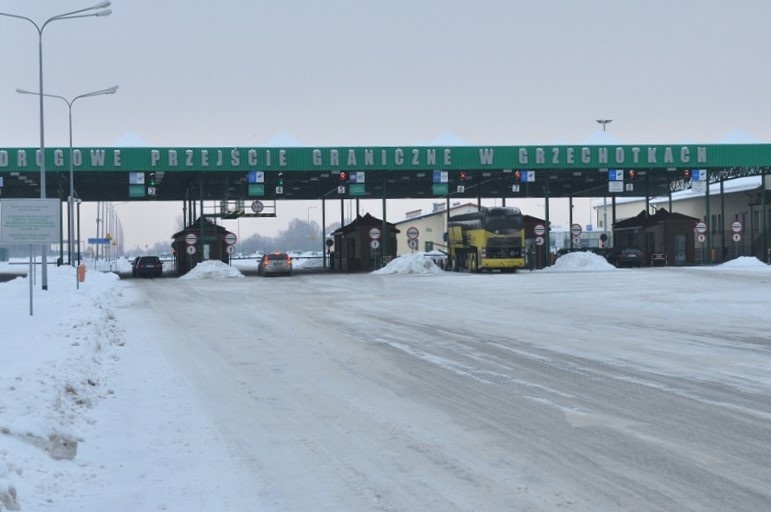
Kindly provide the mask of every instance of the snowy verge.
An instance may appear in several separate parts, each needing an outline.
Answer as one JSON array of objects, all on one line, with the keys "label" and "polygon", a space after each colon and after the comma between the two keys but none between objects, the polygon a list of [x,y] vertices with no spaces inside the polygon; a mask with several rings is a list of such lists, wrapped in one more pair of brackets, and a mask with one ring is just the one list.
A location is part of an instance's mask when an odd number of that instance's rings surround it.
[{"label": "snowy verge", "polygon": [[4,323],[2,341],[3,357],[0,362],[0,510],[33,510],[35,501],[39,496],[66,493],[69,483],[81,478],[78,467],[69,463],[77,457],[78,445],[83,441],[83,430],[93,421],[92,408],[112,392],[106,384],[106,364],[118,359],[123,341],[122,332],[113,315],[113,307],[127,300],[118,277],[111,273],[89,272],[85,281],[76,288],[75,268],[66,266],[49,269],[48,290],[42,291],[38,282],[32,289],[32,316],[29,310],[29,282],[27,278],[18,278],[2,285],[4,293],[0,294],[0,307],[13,321]]}]

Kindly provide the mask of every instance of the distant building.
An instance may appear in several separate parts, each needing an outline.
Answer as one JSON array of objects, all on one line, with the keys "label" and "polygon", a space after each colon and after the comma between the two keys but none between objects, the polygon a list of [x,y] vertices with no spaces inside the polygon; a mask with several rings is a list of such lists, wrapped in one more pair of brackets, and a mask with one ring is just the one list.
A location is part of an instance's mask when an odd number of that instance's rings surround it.
[{"label": "distant building", "polygon": [[[426,212],[422,209],[406,212],[405,219],[394,224],[398,228],[397,241],[397,256],[418,252],[446,251],[446,245],[445,234],[447,230],[447,219],[448,215],[445,202],[435,202],[431,211]],[[551,226],[550,235],[550,252],[555,253],[562,248],[571,247],[571,234],[568,228],[557,226]],[[450,216],[479,211],[479,204],[470,202],[455,202],[450,207]],[[581,242],[577,245],[587,247],[598,247],[600,232],[590,233],[583,233],[580,238]],[[415,233],[416,229],[418,234],[416,238],[410,240],[409,235]],[[526,215],[526,218],[535,219]]]},{"label": "distant building", "polygon": [[[614,223],[613,212],[615,208],[615,223],[635,217],[643,210],[654,216],[659,209],[688,216],[705,223],[707,227],[703,243],[696,238],[696,254],[709,249],[704,261],[721,262],[740,256],[754,256],[763,261],[768,261],[771,236],[771,210],[769,206],[771,178],[767,176],[765,186],[761,184],[761,175],[733,179],[709,185],[709,202],[707,202],[707,186],[703,185],[704,191],[698,191],[691,188],[664,196],[649,198],[647,204],[645,197],[631,198],[617,198],[614,207],[610,199],[594,202],[593,208],[596,213],[596,225],[601,228]],[[732,227],[738,221],[741,226],[739,237]]]},{"label": "distant building", "polygon": [[[444,238],[447,224],[447,211],[445,202],[435,202],[431,211],[425,212],[421,209],[407,212],[404,220],[394,223],[399,231],[397,235],[397,256],[408,254],[418,251],[429,252],[436,250],[446,251],[446,242]],[[455,202],[450,207],[450,215],[456,215],[478,211],[478,205],[474,203],[465,203]],[[416,238],[412,239],[408,237],[415,232],[409,228],[415,228],[418,234]],[[411,244],[410,240],[415,240]]]}]

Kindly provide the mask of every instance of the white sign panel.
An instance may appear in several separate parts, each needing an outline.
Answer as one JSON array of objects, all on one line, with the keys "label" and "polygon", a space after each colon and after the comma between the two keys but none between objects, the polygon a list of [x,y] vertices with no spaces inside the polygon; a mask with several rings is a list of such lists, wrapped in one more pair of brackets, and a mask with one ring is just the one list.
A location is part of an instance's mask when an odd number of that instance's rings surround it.
[{"label": "white sign panel", "polygon": [[609,181],[608,185],[608,189],[609,193],[620,193],[624,191],[624,182],[622,181]]},{"label": "white sign panel", "polygon": [[129,184],[134,185],[145,185],[145,172],[129,172]]},{"label": "white sign panel", "polygon": [[56,243],[60,242],[60,201],[56,199],[5,199],[0,202],[0,243],[9,244],[33,244],[43,245]]}]

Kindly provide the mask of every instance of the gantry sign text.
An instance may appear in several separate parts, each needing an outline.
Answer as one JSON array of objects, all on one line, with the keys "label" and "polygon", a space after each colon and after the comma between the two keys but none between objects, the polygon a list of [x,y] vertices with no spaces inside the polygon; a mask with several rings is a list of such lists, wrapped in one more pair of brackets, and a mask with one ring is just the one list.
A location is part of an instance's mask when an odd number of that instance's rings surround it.
[{"label": "gantry sign text", "polygon": [[[289,171],[442,169],[447,170],[478,169],[583,169],[612,167],[637,168],[667,168],[753,166],[771,166],[771,144],[703,145],[612,145],[433,147],[421,146],[390,147],[216,148],[197,147],[185,148],[77,148],[72,151],[73,170],[94,171],[194,171],[285,170]],[[0,149],[0,173],[33,171],[39,167],[39,149],[33,148]],[[69,171],[69,148],[46,148],[46,168],[50,171]]]}]

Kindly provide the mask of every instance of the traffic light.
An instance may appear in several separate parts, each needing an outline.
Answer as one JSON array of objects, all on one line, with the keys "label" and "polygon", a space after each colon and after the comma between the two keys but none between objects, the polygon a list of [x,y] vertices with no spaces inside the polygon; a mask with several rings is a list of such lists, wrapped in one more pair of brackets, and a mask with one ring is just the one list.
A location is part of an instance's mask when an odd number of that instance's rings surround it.
[{"label": "traffic light", "polygon": [[467,180],[468,176],[466,171],[461,171],[459,175],[459,178],[461,182],[465,182]]},{"label": "traffic light", "polygon": [[637,171],[635,170],[629,170],[628,173],[628,178],[631,180],[635,180],[637,177]]},{"label": "traffic light", "polygon": [[691,179],[691,170],[687,169],[683,171],[683,177],[686,181],[687,180]]},{"label": "traffic light", "polygon": [[156,185],[156,176],[154,172],[150,172],[148,178],[148,186],[151,187],[155,187]]},{"label": "traffic light", "polygon": [[280,172],[278,175],[278,186],[283,187],[284,185],[284,181],[283,172]]},{"label": "traffic light", "polygon": [[515,181],[515,182],[519,183],[521,180],[521,171],[518,170],[513,173],[513,177]]},{"label": "traffic light", "polygon": [[340,171],[339,176],[339,180],[341,183],[345,183],[347,181],[348,177],[347,173],[344,171]]}]

